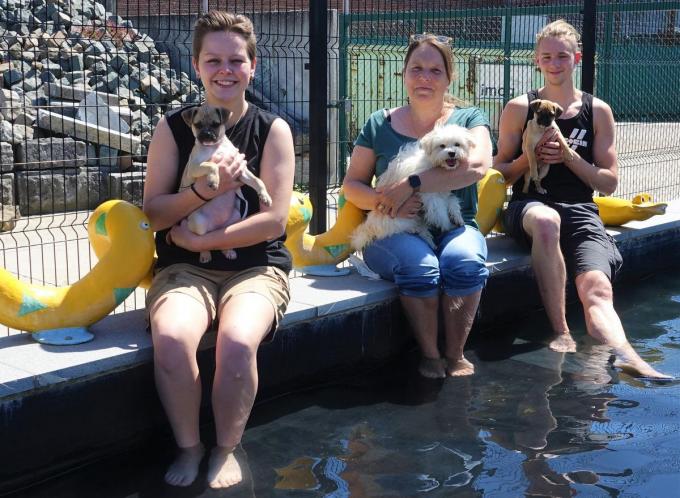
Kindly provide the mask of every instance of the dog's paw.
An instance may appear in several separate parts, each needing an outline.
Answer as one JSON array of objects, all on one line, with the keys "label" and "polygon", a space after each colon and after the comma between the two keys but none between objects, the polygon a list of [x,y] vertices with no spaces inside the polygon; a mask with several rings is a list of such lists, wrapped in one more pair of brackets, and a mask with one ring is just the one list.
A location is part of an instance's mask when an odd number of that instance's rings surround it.
[{"label": "dog's paw", "polygon": [[463,218],[459,215],[454,215],[451,220],[453,225],[457,227],[463,226],[465,223]]},{"label": "dog's paw", "polygon": [[545,195],[543,194],[547,194],[547,190],[542,187],[543,186],[537,185],[536,187],[536,191],[540,194]]},{"label": "dog's paw", "polygon": [[233,260],[237,258],[237,254],[235,250],[231,249],[226,249],[228,250],[223,250],[222,252],[226,259],[231,260]]},{"label": "dog's paw", "polygon": [[212,259],[210,251],[202,251],[201,253],[200,251],[199,259],[200,263],[205,264],[209,263]]},{"label": "dog's paw", "polygon": [[217,191],[219,187],[219,177],[215,177],[209,176],[207,180],[207,184],[210,189],[214,191]]},{"label": "dog's paw", "polygon": [[267,206],[271,206],[272,204],[272,200],[270,196],[265,192],[259,195],[260,202],[265,205]]}]

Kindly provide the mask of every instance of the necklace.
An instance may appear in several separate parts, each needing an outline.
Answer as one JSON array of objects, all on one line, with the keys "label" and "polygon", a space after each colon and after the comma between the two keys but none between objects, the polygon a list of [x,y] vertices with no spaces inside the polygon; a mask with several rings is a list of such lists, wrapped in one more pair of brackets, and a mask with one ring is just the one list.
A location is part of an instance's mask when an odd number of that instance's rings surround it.
[{"label": "necklace", "polygon": [[229,135],[227,138],[231,141],[231,139],[240,121],[243,117],[247,111],[248,106],[245,106],[236,122],[234,124],[231,128]]}]

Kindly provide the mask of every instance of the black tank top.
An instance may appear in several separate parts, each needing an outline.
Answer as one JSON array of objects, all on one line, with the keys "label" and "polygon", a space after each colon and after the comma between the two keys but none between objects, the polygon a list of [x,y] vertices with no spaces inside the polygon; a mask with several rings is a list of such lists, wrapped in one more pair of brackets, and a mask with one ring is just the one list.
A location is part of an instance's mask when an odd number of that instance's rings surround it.
[{"label": "black tank top", "polygon": [[[512,200],[518,200],[528,198],[568,203],[577,203],[592,202],[593,190],[587,185],[565,165],[563,163],[551,165],[548,174],[541,182],[542,186],[548,191],[546,195],[536,193],[534,185],[531,181],[528,194],[523,194],[524,176],[520,177],[512,186]],[[581,110],[574,116],[567,119],[558,119],[556,122],[567,142],[584,160],[592,164],[593,160],[592,144],[594,135],[593,128],[593,96],[583,91]],[[531,90],[527,95],[529,102],[538,98],[538,90]],[[526,121],[533,119],[533,111],[529,108]],[[514,158],[520,157],[521,153],[521,144]]]},{"label": "black tank top", "polygon": [[[225,258],[221,251],[212,251],[212,262],[205,264],[199,262],[199,254],[166,243],[166,235],[169,229],[156,232],[156,247],[158,258],[157,268],[161,268],[177,263],[187,263],[204,268],[233,271],[258,266],[276,266],[287,273],[291,270],[292,262],[291,255],[284,245],[285,234],[275,240],[262,242],[249,247],[235,248],[238,257],[232,260]],[[234,128],[226,130],[226,134],[232,142],[245,156],[249,170],[259,177],[261,157],[272,123],[278,117],[249,103],[247,111]],[[182,111],[197,104],[187,106],[169,111],[165,117],[178,147],[180,164],[175,181],[174,191],[178,190],[183,172],[195,140],[190,128],[186,124],[180,115]],[[260,211],[258,195],[252,188],[244,185],[237,192],[239,209],[242,219]]]}]

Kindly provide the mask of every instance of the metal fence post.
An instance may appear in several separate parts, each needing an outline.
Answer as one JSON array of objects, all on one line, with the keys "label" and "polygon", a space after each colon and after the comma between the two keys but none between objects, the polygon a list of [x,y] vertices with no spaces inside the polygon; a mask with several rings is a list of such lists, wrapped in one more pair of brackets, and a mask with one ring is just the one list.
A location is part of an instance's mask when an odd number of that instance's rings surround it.
[{"label": "metal fence post", "polygon": [[325,231],[327,203],[326,194],[326,183],[328,167],[327,148],[327,111],[328,107],[327,54],[327,0],[313,0],[309,6],[309,145],[309,181],[310,199],[315,210],[309,228],[311,234],[317,234]]},{"label": "metal fence post", "polygon": [[584,0],[583,9],[582,52],[582,65],[581,84],[582,90],[590,94],[594,94],[595,62],[596,44],[597,14],[597,0]]}]

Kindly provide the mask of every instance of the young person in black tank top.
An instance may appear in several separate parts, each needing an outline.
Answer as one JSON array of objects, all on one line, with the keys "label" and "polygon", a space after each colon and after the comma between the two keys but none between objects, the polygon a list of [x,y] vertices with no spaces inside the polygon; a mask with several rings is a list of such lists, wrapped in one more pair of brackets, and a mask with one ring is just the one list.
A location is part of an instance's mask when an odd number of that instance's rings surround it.
[{"label": "young person in black tank top", "polygon": [[[553,330],[548,346],[559,352],[575,352],[576,346],[565,318],[565,291],[567,274],[573,279],[584,309],[588,334],[597,340],[612,347],[617,357],[616,365],[637,375],[658,378],[666,377],[641,359],[627,340],[620,320],[613,306],[612,280],[621,264],[621,257],[612,238],[607,234],[592,198],[594,190],[611,195],[618,183],[617,158],[614,142],[615,128],[612,110],[606,103],[573,87],[573,72],[581,57],[578,34],[573,26],[561,20],[546,25],[537,36],[535,62],[544,76],[545,86],[509,101],[500,116],[498,152],[494,159],[494,167],[503,173],[507,182],[513,185],[513,194],[503,218],[505,230],[521,244],[531,249],[532,263],[540,294]],[[522,135],[527,122],[533,115],[528,103],[536,98],[551,100],[563,107],[565,113],[556,122],[566,140],[578,154],[574,160],[564,164],[554,130],[548,129],[536,148],[537,160],[550,165],[549,173],[542,182],[546,195],[537,194],[532,183],[527,194],[522,194],[523,176],[528,169],[528,160],[521,151]]]},{"label": "young person in black tank top", "polygon": [[[226,133],[241,153],[214,159],[221,168],[218,193],[209,190],[205,177],[197,179],[192,189],[177,190],[194,141],[191,131],[181,118],[180,110],[169,112],[157,125],[149,150],[144,197],[144,209],[157,236],[158,269],[146,298],[153,340],[156,384],[180,452],[164,476],[168,484],[187,487],[196,479],[204,451],[199,429],[201,386],[196,354],[201,337],[213,322],[217,322],[216,365],[212,394],[212,401],[217,445],[211,452],[207,480],[212,488],[230,487],[242,481],[243,456],[236,453],[258,389],[256,355],[259,344],[272,334],[289,301],[288,273],[292,259],[283,244],[294,175],[294,152],[291,131],[284,121],[245,102],[245,92],[256,66],[256,42],[251,21],[245,17],[215,10],[199,17],[194,28],[193,65],[203,84],[207,103],[231,110]],[[238,188],[240,221],[200,236],[188,231],[186,217],[210,198]],[[261,178],[273,200],[271,207],[260,205],[255,191],[237,181],[240,174],[246,167]],[[199,262],[198,252],[212,250],[212,262],[206,265]],[[238,258],[229,261],[220,252],[224,249],[235,249]],[[169,231],[174,245],[168,245],[165,236]]]}]

